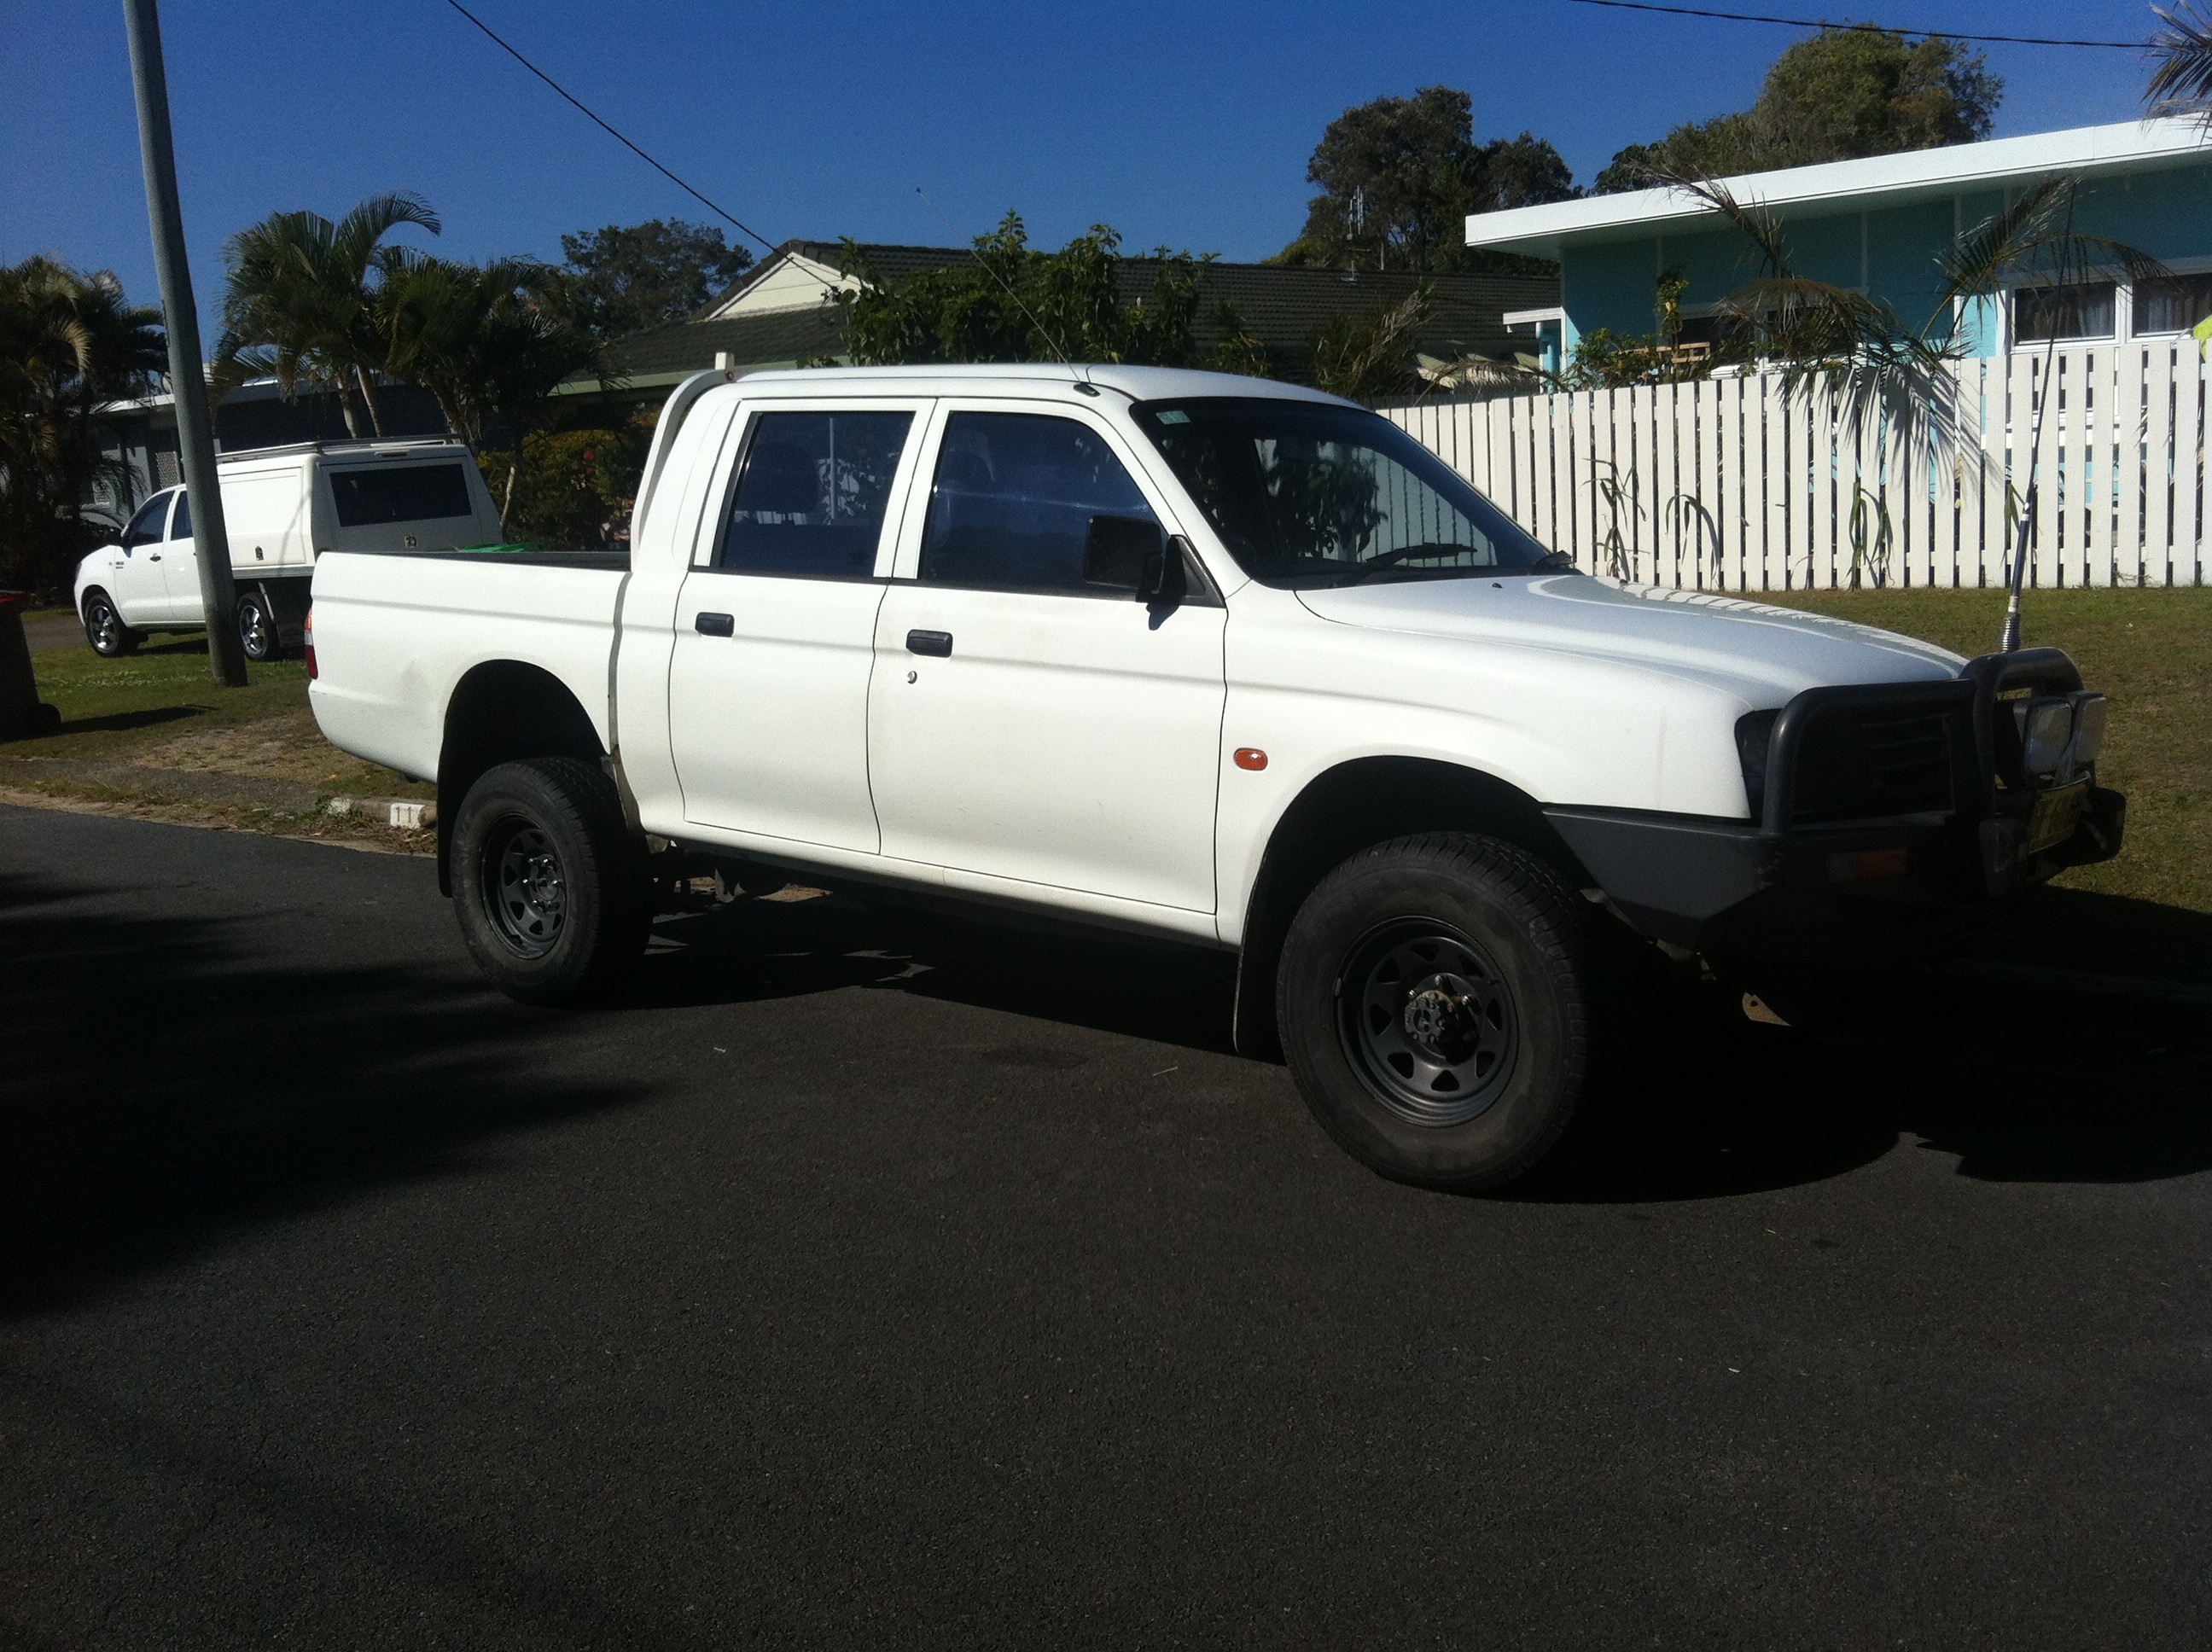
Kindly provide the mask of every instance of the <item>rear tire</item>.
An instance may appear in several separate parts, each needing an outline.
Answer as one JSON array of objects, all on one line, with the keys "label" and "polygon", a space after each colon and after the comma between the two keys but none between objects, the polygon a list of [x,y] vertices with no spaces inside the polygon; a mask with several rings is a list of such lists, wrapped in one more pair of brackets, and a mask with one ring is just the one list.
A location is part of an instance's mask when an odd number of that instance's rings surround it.
[{"label": "rear tire", "polygon": [[247,661],[264,664],[282,658],[283,649],[277,620],[272,605],[264,591],[252,590],[239,597],[236,612],[241,649]]},{"label": "rear tire", "polygon": [[1587,904],[1550,864],[1496,838],[1443,832],[1386,841],[1352,857],[1321,881],[1290,926],[1278,977],[1278,1023],[1286,1058],[1303,1095],[1323,1128],[1353,1157],[1385,1177],[1420,1187],[1461,1193],[1496,1192],[1530,1175],[1558,1149],[1586,1108],[1597,1060],[1593,1006],[1598,977]]},{"label": "rear tire", "polygon": [[627,832],[614,785],[595,766],[576,758],[550,757],[499,765],[476,780],[458,811],[451,847],[451,883],[462,935],[480,970],[504,993],[525,1003],[558,1006],[604,995],[619,983],[642,953],[653,914],[643,847]]},{"label": "rear tire", "polygon": [[82,620],[88,643],[95,653],[106,658],[124,658],[135,653],[144,641],[144,635],[127,628],[106,593],[96,589],[88,593],[84,604]]}]

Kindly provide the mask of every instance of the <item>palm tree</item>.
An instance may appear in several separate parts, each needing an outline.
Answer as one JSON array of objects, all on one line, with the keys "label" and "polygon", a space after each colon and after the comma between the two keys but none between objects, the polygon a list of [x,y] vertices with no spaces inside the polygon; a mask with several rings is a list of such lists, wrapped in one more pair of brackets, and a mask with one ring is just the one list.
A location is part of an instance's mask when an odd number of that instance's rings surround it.
[{"label": "palm tree", "polygon": [[[542,421],[550,397],[561,384],[588,372],[607,382],[605,344],[570,319],[575,307],[561,301],[559,272],[527,259],[496,259],[481,265],[392,250],[384,254],[375,311],[390,372],[431,393],[454,433],[479,450],[488,428],[501,422],[513,430],[518,459],[524,434]],[[510,466],[501,510],[502,525],[513,501],[516,466]]]},{"label": "palm tree", "polygon": [[440,233],[440,219],[427,202],[411,192],[396,191],[365,198],[336,223],[306,210],[277,213],[232,236],[224,246],[228,283],[223,306],[224,331],[217,345],[217,381],[220,387],[256,376],[275,376],[285,398],[295,397],[302,378],[337,392],[349,434],[362,434],[357,409],[366,409],[371,434],[384,434],[375,383],[386,367],[387,342],[377,321],[372,273],[380,269],[385,236],[407,224]]},{"label": "palm tree", "polygon": [[[2081,180],[2064,174],[2047,178],[1998,213],[1958,234],[1936,260],[1943,282],[1928,319],[1917,329],[1907,326],[1887,305],[1851,289],[1800,275],[1792,268],[1782,226],[1764,210],[1739,202],[1719,179],[1658,173],[1661,181],[1720,210],[1753,241],[1762,264],[1762,273],[1721,302],[1720,312],[1760,340],[1760,350],[1783,367],[1784,395],[1815,386],[1837,397],[1842,427],[1855,435],[1877,418],[1899,439],[1907,462],[1962,450],[1957,379],[1951,368],[1970,353],[1956,328],[1969,306],[1989,306],[2005,290],[2050,290],[2085,282],[2099,271],[2118,270],[2137,282],[2169,275],[2160,260],[2112,238],[2080,230],[2074,222]],[[2002,647],[2018,647],[2020,595],[2034,526],[2039,477],[2031,471],[2022,503]],[[2043,420],[2054,397],[2038,395],[2033,452],[2039,450]],[[2057,343],[2055,328],[2045,348],[2046,386]]]},{"label": "palm tree", "polygon": [[97,526],[85,519],[85,508],[102,483],[125,511],[133,503],[131,472],[122,460],[104,455],[95,413],[101,404],[141,394],[167,364],[159,311],[130,305],[112,272],[82,274],[46,257],[34,257],[0,270],[0,582],[51,588],[65,574],[70,559],[87,548]]},{"label": "palm tree", "polygon": [[2212,14],[2202,9],[2191,0],[2179,0],[2171,9],[2154,6],[2153,11],[2165,27],[2148,41],[2148,49],[2159,61],[2146,89],[2145,100],[2154,115],[2196,115],[2212,125]]}]

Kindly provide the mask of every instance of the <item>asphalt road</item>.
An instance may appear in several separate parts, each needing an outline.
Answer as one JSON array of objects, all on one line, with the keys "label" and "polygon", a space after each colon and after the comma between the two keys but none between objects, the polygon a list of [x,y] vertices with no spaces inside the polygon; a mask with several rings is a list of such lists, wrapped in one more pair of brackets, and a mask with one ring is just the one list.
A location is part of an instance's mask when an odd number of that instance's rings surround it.
[{"label": "asphalt road", "polygon": [[848,900],[757,904],[667,924],[630,1004],[587,1014],[526,1011],[477,986],[426,862],[205,830],[0,808],[0,1646],[55,1648],[1290,1645],[2201,1648],[2212,1635],[2211,1032],[2111,1006],[1941,1005],[1820,1036],[1709,1035],[1651,1074],[1613,1150],[1524,1199],[1482,1202],[1392,1187],[1340,1157],[1309,1121],[1282,1072],[1224,1053],[1228,976],[1212,958],[925,934],[911,957]]}]

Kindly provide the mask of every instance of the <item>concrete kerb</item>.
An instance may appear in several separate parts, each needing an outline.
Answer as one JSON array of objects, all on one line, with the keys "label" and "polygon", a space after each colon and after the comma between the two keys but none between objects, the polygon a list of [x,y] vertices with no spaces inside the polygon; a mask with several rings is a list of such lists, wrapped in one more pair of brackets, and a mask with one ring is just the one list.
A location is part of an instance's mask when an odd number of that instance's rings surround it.
[{"label": "concrete kerb", "polygon": [[267,777],[155,768],[72,758],[0,757],[0,780],[62,782],[129,794],[161,803],[198,803],[260,809],[301,817],[325,813],[403,829],[418,829],[435,823],[435,805],[424,799],[331,795],[304,782]]}]

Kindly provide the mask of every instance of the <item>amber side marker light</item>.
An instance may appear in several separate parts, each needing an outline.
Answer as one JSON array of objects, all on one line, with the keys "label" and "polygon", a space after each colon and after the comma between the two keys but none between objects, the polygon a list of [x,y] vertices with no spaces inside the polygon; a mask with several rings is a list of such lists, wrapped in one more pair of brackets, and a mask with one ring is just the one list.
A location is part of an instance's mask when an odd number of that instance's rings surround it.
[{"label": "amber side marker light", "polygon": [[1828,878],[1832,882],[1874,881],[1899,878],[1910,874],[1910,850],[1901,847],[1859,852],[1832,854],[1827,859]]},{"label": "amber side marker light", "polygon": [[1268,759],[1266,751],[1255,748],[1238,748],[1234,753],[1234,762],[1241,768],[1251,771],[1263,770],[1267,767]]}]

